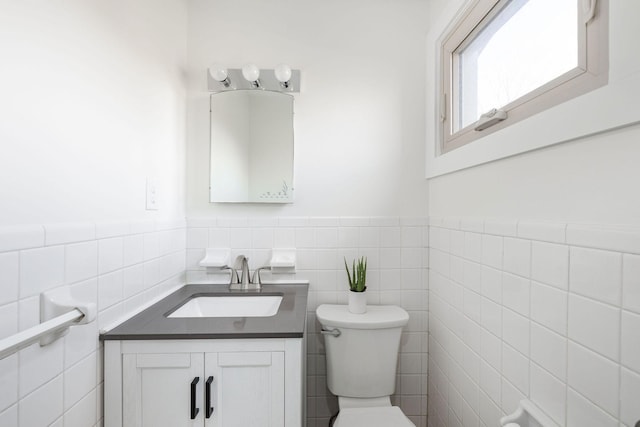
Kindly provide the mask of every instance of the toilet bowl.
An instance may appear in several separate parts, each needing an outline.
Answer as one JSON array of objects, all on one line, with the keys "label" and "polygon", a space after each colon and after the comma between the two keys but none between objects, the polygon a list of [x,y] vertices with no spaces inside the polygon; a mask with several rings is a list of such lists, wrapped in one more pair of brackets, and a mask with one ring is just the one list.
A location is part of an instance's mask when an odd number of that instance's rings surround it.
[{"label": "toilet bowl", "polygon": [[321,324],[325,342],[327,369],[327,384],[330,391],[338,397],[339,412],[332,427],[416,427],[399,408],[391,405],[390,398],[395,389],[397,359],[402,329],[409,319],[408,313],[400,307],[390,305],[384,306],[368,306],[366,314],[351,314],[346,305],[323,304],[316,309],[316,317]]}]

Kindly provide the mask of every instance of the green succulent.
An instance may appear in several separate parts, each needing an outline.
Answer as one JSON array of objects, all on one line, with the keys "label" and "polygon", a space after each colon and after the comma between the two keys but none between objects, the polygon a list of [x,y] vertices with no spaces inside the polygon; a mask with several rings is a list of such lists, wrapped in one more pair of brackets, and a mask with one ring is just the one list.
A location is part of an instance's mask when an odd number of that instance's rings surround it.
[{"label": "green succulent", "polygon": [[350,271],[347,263],[346,258],[344,259],[345,267],[348,277],[350,290],[354,292],[364,292],[366,289],[366,278],[367,260],[364,256],[359,259],[353,261],[352,270]]}]

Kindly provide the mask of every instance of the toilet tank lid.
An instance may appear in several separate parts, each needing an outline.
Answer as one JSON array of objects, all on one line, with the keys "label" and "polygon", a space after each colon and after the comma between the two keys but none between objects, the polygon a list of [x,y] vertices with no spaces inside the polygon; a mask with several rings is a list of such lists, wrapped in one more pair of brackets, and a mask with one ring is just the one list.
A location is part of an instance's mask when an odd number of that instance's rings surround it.
[{"label": "toilet tank lid", "polygon": [[318,319],[323,326],[328,326],[349,328],[356,329],[378,329],[398,327],[406,325],[409,319],[409,315],[403,308],[393,305],[368,305],[366,313],[362,314],[354,314],[348,311],[348,305],[321,304],[316,311],[316,315]]}]

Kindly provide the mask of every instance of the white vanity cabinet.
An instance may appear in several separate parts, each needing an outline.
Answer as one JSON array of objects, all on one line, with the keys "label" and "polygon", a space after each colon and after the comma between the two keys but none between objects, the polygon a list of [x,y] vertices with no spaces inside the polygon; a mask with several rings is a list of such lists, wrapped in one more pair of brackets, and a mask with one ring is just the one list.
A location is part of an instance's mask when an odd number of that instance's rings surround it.
[{"label": "white vanity cabinet", "polygon": [[272,339],[170,340],[105,340],[105,360],[104,364],[105,384],[104,413],[105,427],[300,427],[304,426],[304,365],[303,338]]}]

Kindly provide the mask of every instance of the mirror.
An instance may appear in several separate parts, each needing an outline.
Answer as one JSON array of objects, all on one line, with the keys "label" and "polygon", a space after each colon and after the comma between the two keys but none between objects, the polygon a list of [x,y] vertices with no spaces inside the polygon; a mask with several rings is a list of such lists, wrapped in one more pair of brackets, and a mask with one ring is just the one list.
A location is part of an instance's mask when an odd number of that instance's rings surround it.
[{"label": "mirror", "polygon": [[291,203],[293,199],[293,157],[294,147],[293,124],[293,96],[282,93],[259,90],[236,90],[212,94],[210,100],[210,202],[263,203]]}]

